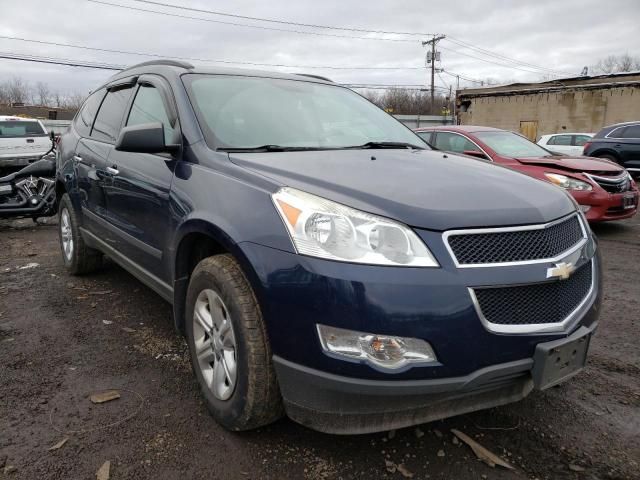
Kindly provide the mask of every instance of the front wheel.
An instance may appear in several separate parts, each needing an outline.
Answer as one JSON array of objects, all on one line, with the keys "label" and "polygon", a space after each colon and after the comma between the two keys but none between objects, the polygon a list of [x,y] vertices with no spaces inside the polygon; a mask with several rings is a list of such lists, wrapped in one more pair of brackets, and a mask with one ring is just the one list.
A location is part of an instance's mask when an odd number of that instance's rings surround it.
[{"label": "front wheel", "polygon": [[187,293],[186,318],[186,333],[192,366],[207,407],[216,420],[227,429],[238,431],[256,428],[273,422],[283,415],[282,403],[271,358],[271,351],[260,309],[253,292],[238,264],[231,255],[225,254],[206,258],[197,265],[191,277]]}]

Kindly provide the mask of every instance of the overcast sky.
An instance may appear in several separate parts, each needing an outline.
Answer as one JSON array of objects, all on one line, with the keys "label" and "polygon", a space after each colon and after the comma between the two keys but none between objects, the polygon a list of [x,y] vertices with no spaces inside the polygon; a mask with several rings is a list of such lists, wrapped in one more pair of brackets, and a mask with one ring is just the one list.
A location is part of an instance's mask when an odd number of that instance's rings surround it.
[{"label": "overcast sky", "polygon": [[[276,0],[262,1],[236,0],[232,2],[219,0],[157,0],[164,3],[244,15],[308,23],[375,30],[445,34],[451,37],[439,43],[442,69],[474,79],[521,80],[540,80],[547,72],[539,68],[546,68],[565,76],[579,74],[582,68],[609,54],[640,55],[640,38],[638,31],[640,4],[639,0],[610,0],[606,2],[585,0],[539,0],[527,3],[502,0],[428,2],[424,0]],[[292,68],[256,68],[321,74],[343,83],[394,84],[426,84],[425,49],[420,42],[429,36],[387,35],[271,24],[174,9],[127,0],[100,0],[111,3],[224,22],[355,37],[375,37],[404,41],[387,41],[302,34],[230,25],[137,11],[83,0],[2,0],[0,21],[0,36],[99,48],[205,59],[299,65]],[[0,81],[17,75],[31,82],[44,81],[63,92],[91,90],[114,72],[0,59]],[[150,57],[54,46],[0,38],[0,54],[14,53],[115,64],[134,64]],[[337,70],[304,68],[317,65],[347,67],[411,67],[415,69]],[[497,54],[536,66],[517,65],[521,70],[488,62],[512,63]],[[436,83],[443,87],[455,82],[455,78],[443,73]],[[483,49],[486,53],[469,48],[464,43]],[[461,85],[473,85],[463,80]]]}]

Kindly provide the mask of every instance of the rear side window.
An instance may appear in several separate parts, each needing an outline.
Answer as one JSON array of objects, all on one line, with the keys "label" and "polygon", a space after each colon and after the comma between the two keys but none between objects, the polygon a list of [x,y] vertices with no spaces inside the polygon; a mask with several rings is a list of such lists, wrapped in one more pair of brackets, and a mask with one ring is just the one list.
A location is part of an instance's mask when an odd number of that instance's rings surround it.
[{"label": "rear side window", "polygon": [[425,141],[430,144],[431,144],[432,136],[432,132],[414,132]]},{"label": "rear side window", "polygon": [[575,136],[574,145],[577,146],[583,146],[592,139],[591,138],[591,137],[586,135],[577,135]]},{"label": "rear side window", "polygon": [[170,144],[173,138],[173,128],[169,120],[161,94],[156,88],[152,86],[142,85],[139,89],[134,100],[126,125],[129,126],[157,122],[162,123],[164,128],[165,143]]},{"label": "rear side window", "polygon": [[40,136],[46,135],[39,122],[31,121],[4,121],[0,123],[0,137],[4,138]]},{"label": "rear side window", "polygon": [[474,144],[461,135],[445,132],[439,132],[436,134],[435,147],[440,150],[450,151],[460,153],[467,151],[477,151],[478,149]]},{"label": "rear side window", "polygon": [[93,93],[85,102],[79,113],[75,116],[74,125],[79,134],[84,137],[89,136],[94,119],[105,93],[104,89]]},{"label": "rear side window", "polygon": [[114,144],[119,133],[124,115],[132,90],[131,88],[125,88],[123,89],[109,91],[102,104],[98,113],[90,137]]},{"label": "rear side window", "polygon": [[627,127],[624,131],[622,135],[622,138],[634,139],[640,139],[640,125],[632,125]]},{"label": "rear side window", "polygon": [[556,135],[552,137],[548,141],[547,145],[553,145],[570,146],[571,144],[571,138],[573,138],[569,135]]}]

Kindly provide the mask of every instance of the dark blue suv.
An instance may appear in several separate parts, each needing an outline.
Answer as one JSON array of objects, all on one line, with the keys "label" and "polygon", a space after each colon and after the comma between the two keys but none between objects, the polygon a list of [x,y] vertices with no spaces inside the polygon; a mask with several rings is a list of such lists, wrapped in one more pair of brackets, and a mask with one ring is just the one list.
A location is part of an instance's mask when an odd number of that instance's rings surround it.
[{"label": "dark blue suv", "polygon": [[431,150],[419,137],[356,93],[319,77],[239,70],[203,69],[179,62],[157,60],[123,70],[90,95],[61,141],[56,165],[62,257],[71,274],[84,274],[98,268],[105,254],[172,303],[176,328],[187,337],[194,372],[210,411],[221,424],[234,431],[255,428],[287,415],[314,429],[335,433],[362,433],[406,426],[517,401],[536,388],[545,389],[570,377],[583,367],[600,305],[600,265],[595,240],[571,197],[555,186],[489,163]]},{"label": "dark blue suv", "polygon": [[607,126],[602,129],[588,142],[584,146],[583,155],[604,158],[611,160],[619,164],[629,171],[635,177],[640,177],[640,122],[626,122]]}]

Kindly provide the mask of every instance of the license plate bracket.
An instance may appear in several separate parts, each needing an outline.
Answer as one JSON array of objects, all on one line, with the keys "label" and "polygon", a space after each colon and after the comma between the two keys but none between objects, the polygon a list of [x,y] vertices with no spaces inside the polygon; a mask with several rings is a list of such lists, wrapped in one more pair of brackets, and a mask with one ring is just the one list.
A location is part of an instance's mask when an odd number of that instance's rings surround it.
[{"label": "license plate bracket", "polygon": [[630,209],[636,207],[635,196],[634,192],[629,194],[625,194],[622,199],[622,205],[623,209]]},{"label": "license plate bracket", "polygon": [[582,327],[569,337],[560,340],[538,344],[534,356],[534,366],[532,372],[535,387],[542,391],[563,382],[581,371],[586,363],[586,358],[592,332],[587,327]]}]

